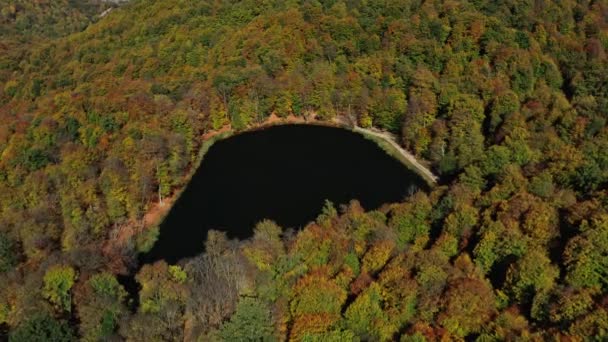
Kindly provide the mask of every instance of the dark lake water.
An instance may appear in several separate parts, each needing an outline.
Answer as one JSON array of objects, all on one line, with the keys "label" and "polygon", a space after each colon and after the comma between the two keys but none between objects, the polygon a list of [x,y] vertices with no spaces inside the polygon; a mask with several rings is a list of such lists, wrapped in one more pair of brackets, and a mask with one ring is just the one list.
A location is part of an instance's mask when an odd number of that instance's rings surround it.
[{"label": "dark lake water", "polygon": [[337,205],[347,203],[352,199],[358,199],[365,209],[374,209],[385,203],[400,201],[415,187],[425,188],[426,184],[421,178],[398,161],[389,156],[373,142],[354,132],[338,128],[308,125],[283,125],[240,134],[217,142],[210,148],[192,179],[161,225],[159,238],[152,250],[140,259],[145,263],[163,259],[172,264],[183,258],[194,256],[202,252],[208,229],[224,230],[230,238],[244,239],[251,236],[254,225],[262,219],[272,219],[284,228],[300,228],[316,218],[320,212],[326,199]]}]

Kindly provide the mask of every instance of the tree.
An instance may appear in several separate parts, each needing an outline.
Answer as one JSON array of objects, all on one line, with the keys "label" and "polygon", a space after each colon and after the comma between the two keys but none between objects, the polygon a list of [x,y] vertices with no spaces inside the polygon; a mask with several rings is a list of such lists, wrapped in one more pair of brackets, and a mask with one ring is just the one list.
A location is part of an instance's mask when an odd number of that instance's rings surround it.
[{"label": "tree", "polygon": [[450,282],[443,299],[445,307],[439,317],[440,324],[458,338],[462,338],[472,333],[478,333],[489,321],[495,312],[495,302],[491,286],[488,282],[476,279],[466,278],[460,278]]},{"label": "tree", "polygon": [[545,245],[559,236],[558,215],[557,210],[550,205],[544,202],[535,199],[531,204],[525,216],[521,225],[522,231],[531,238],[530,244],[535,245]]},{"label": "tree", "polygon": [[438,106],[434,90],[437,81],[433,74],[427,69],[421,67],[417,69],[413,76],[413,84],[409,91],[408,104],[402,131],[402,135],[406,146],[418,155],[425,154],[431,141],[431,136],[430,127],[436,119]]},{"label": "tree", "polygon": [[250,341],[254,340],[259,341],[277,341],[272,323],[270,312],[270,308],[266,303],[254,298],[245,297],[240,300],[235,313],[228,322],[222,325],[219,334],[221,338],[227,341]]},{"label": "tree", "polygon": [[509,267],[507,274],[507,285],[514,298],[520,301],[530,301],[534,295],[540,292],[545,292],[551,289],[554,285],[560,271],[553,265],[548,257],[541,250],[533,249],[526,253],[523,257]]},{"label": "tree", "polygon": [[44,285],[42,293],[45,298],[59,310],[70,312],[72,304],[71,293],[70,291],[76,280],[76,272],[72,267],[68,266],[56,265],[47,270],[44,276]]},{"label": "tree", "polygon": [[225,246],[214,250],[211,246],[211,231],[207,241],[206,253],[191,260],[186,264],[185,269],[190,281],[188,285],[191,292],[197,294],[188,298],[186,309],[188,314],[194,317],[204,330],[213,327],[218,327],[224,319],[228,318],[235,311],[242,289],[247,286],[244,259],[233,246]]},{"label": "tree", "polygon": [[368,273],[373,274],[380,270],[387,262],[392,255],[395,248],[395,243],[391,240],[381,240],[377,241],[369,247],[362,259],[362,271]]},{"label": "tree", "polygon": [[108,273],[99,273],[91,277],[87,282],[85,290],[78,299],[77,306],[80,323],[81,336],[84,341],[96,341],[107,338],[113,334],[117,327],[120,319],[127,311],[123,303],[127,293],[112,274]]},{"label": "tree", "polygon": [[512,91],[506,91],[499,94],[493,99],[491,106],[490,114],[488,119],[489,123],[488,128],[491,133],[495,132],[496,130],[505,119],[519,110],[520,102],[518,97],[516,93]]},{"label": "tree", "polygon": [[325,200],[321,213],[316,219],[317,223],[323,226],[327,226],[331,225],[333,219],[335,219],[337,215],[337,211],[334,205],[331,201],[327,200]]},{"label": "tree", "polygon": [[565,323],[574,321],[575,319],[588,313],[594,307],[594,296],[598,293],[598,289],[586,289],[578,291],[571,289],[560,289],[555,296],[556,297],[549,305],[549,319],[554,322],[559,323]]},{"label": "tree", "polygon": [[352,331],[348,330],[331,330],[333,331],[317,334],[310,332],[308,332],[300,339],[304,342],[330,342],[353,341],[358,341],[358,339]]},{"label": "tree", "polygon": [[27,321],[21,324],[10,334],[9,339],[10,342],[46,342],[50,341],[59,342],[66,342],[77,341],[71,329],[66,322],[58,321],[45,314],[38,314]]},{"label": "tree", "polygon": [[483,174],[488,175],[493,175],[503,170],[506,165],[510,163],[511,159],[511,154],[508,148],[504,146],[500,145],[492,145],[487,151],[481,163],[481,170]]},{"label": "tree", "polygon": [[593,218],[590,223],[583,223],[581,227],[582,233],[572,238],[566,245],[564,252],[564,262],[567,271],[566,276],[566,280],[569,285],[578,288],[591,287],[600,288],[607,285],[608,255],[608,215],[601,215]]},{"label": "tree", "polygon": [[446,217],[444,225],[444,232],[451,234],[459,239],[468,239],[472,232],[473,227],[477,226],[479,213],[475,207],[467,204],[459,204],[455,209],[455,211],[451,213]]},{"label": "tree", "polygon": [[260,270],[267,270],[271,268],[274,261],[284,253],[283,243],[280,238],[282,231],[281,227],[280,227],[270,220],[264,220],[259,222],[254,229],[254,235],[253,240],[250,245],[245,247],[244,253]]},{"label": "tree", "polygon": [[346,310],[345,317],[347,327],[363,339],[373,339],[385,341],[390,339],[394,331],[394,327],[385,325],[389,319],[385,312],[382,309],[382,299],[380,286],[374,282],[362,293],[354,301]]},{"label": "tree", "polygon": [[498,314],[492,321],[487,323],[483,329],[483,333],[477,338],[480,340],[488,339],[489,340],[505,340],[523,338],[529,337],[530,335],[535,336],[530,330],[529,324],[526,318],[517,308],[510,308]]},{"label": "tree", "polygon": [[0,231],[0,274],[6,272],[10,270],[16,265],[17,259],[15,247],[13,242],[7,237],[2,233]]},{"label": "tree", "polygon": [[102,172],[100,178],[100,182],[101,188],[105,196],[105,200],[109,217],[114,221],[120,220],[125,217],[127,213],[126,208],[128,177],[128,170],[123,161],[115,157],[111,157],[106,162],[106,166]]},{"label": "tree", "polygon": [[379,275],[378,282],[382,290],[382,295],[383,311],[387,313],[388,321],[384,322],[386,335],[395,334],[405,326],[417,318],[417,306],[419,291],[418,283],[412,278],[407,263],[403,260],[408,257],[402,254],[397,256],[387,264]]},{"label": "tree", "polygon": [[398,131],[403,120],[404,115],[407,109],[407,103],[405,94],[400,90],[391,88],[379,94],[369,110],[372,116],[375,125],[390,131]]},{"label": "tree", "polygon": [[153,264],[144,265],[137,274],[135,278],[140,285],[139,300],[140,304],[137,312],[126,325],[121,326],[121,334],[129,339],[136,339],[156,340],[163,339],[174,340],[183,339],[184,332],[183,328],[186,299],[189,293],[181,274],[181,269],[171,268],[165,261],[159,261]]},{"label": "tree", "polygon": [[406,203],[395,206],[388,224],[393,229],[397,232],[397,246],[402,249],[406,244],[413,243],[420,246],[424,245],[428,239],[428,235],[430,231],[430,225],[429,218],[432,208],[429,198],[422,192],[418,192],[409,199]]},{"label": "tree", "polygon": [[295,316],[300,316],[317,313],[327,313],[335,319],[339,316],[342,305],[346,299],[346,291],[338,286],[331,280],[320,274],[312,273],[301,278],[293,288],[293,296],[290,302],[291,313]]},{"label": "tree", "polygon": [[443,164],[440,168],[443,173],[451,173],[461,169],[484,156],[484,138],[481,131],[481,124],[484,118],[484,112],[481,100],[471,95],[459,94],[451,99],[448,108],[448,126],[450,130],[450,135],[448,139],[448,144],[447,153],[444,159],[453,158],[457,165]]},{"label": "tree", "polygon": [[485,273],[489,272],[496,263],[499,263],[509,256],[520,257],[526,252],[527,245],[523,235],[519,231],[506,229],[502,222],[491,221],[484,224],[479,231],[480,238],[474,249],[473,254],[475,258],[475,262]]},{"label": "tree", "polygon": [[[145,265],[136,276],[136,280],[141,284],[142,288],[140,292],[140,303],[139,311],[143,313],[148,313],[161,315],[169,313],[164,310],[173,310],[173,306],[178,306],[176,310],[181,311],[186,293],[186,289],[183,285],[183,281],[181,276],[175,277],[174,275],[175,271],[171,272],[172,267],[162,260],[151,265]],[[171,316],[172,324],[175,318]],[[178,268],[177,273],[181,273]],[[168,318],[172,315],[167,315]]]},{"label": "tree", "polygon": [[163,198],[168,196],[170,194],[172,186],[172,181],[169,172],[169,168],[166,162],[159,162],[156,167],[156,174],[158,185],[158,199],[160,204],[163,205]]},{"label": "tree", "polygon": [[227,103],[222,102],[221,99],[216,96],[213,96],[210,105],[211,106],[209,115],[211,119],[211,128],[215,130],[219,129],[228,123],[228,110]]},{"label": "tree", "polygon": [[608,324],[608,312],[603,308],[596,308],[588,314],[577,319],[569,328],[569,333],[576,336],[592,337],[598,340],[606,339],[608,335],[605,329],[606,324]]},{"label": "tree", "polygon": [[545,171],[534,177],[533,177],[527,189],[532,193],[542,198],[548,199],[553,193],[555,189],[555,187],[551,173]]},{"label": "tree", "polygon": [[371,329],[372,327],[373,319],[382,315],[382,311],[379,302],[380,301],[379,286],[375,283],[371,283],[356,299],[352,304],[348,306],[345,316],[349,329],[352,329],[357,335],[370,336],[375,333]]}]

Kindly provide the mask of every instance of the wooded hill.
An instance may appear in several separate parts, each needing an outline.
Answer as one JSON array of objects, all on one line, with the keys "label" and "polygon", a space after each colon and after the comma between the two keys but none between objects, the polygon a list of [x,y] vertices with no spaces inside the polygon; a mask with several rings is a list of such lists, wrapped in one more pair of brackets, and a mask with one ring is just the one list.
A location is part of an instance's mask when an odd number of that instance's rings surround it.
[{"label": "wooded hill", "polygon": [[[84,339],[173,340],[190,339],[261,340],[290,339],[307,341],[476,339],[491,340],[605,339],[608,332],[608,152],[608,61],[608,1],[488,0],[454,1],[383,0],[319,1],[254,1],[134,0],[87,27],[99,7],[78,7],[69,1],[12,1],[1,5],[0,34],[0,318],[15,341]],[[125,292],[115,278],[149,242],[144,233],[113,249],[114,240],[124,228],[136,226],[160,193],[165,197],[181,187],[202,143],[201,135],[227,125],[241,130],[274,115],[301,115],[311,110],[323,121],[340,114],[352,115],[362,127],[372,126],[400,134],[403,146],[431,164],[444,185],[368,214],[355,204],[338,211],[328,205],[317,222],[296,233],[284,232],[269,221],[259,225],[251,241],[231,242],[214,233],[207,242],[207,253],[177,266],[160,263],[144,266],[136,277],[142,286],[137,313],[126,309]]]}]

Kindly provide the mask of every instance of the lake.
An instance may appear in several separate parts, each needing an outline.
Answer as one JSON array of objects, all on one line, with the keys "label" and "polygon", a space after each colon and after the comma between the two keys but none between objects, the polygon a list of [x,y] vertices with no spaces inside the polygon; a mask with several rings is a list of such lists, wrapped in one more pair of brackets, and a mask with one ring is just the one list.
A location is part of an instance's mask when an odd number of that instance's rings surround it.
[{"label": "lake", "polygon": [[298,125],[281,125],[243,133],[216,142],[209,150],[187,186],[160,226],[159,238],[151,251],[141,257],[143,264],[163,259],[172,264],[183,258],[195,256],[203,251],[207,233],[211,229],[225,231],[230,238],[246,239],[251,236],[256,223],[264,219],[272,219],[284,228],[299,229],[317,217],[326,199],[338,206],[356,198],[366,210],[376,209],[385,203],[401,201],[416,188],[426,189],[427,185],[418,175],[390,156],[370,140],[357,133],[341,128],[304,124]]}]

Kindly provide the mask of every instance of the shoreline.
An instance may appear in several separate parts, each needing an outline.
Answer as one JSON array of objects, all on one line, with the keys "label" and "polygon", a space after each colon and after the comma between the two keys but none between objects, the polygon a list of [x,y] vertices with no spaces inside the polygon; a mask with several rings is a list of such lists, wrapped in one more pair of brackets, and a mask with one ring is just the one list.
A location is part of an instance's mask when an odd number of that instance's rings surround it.
[{"label": "shoreline", "polygon": [[[402,162],[407,167],[423,178],[428,185],[432,187],[438,184],[439,178],[423,165],[419,162],[417,158],[406,150],[400,145],[398,143],[393,135],[388,132],[363,128],[355,125],[351,130],[360,134],[366,138],[375,141],[379,146],[381,148],[390,155]],[[389,148],[395,151],[395,154],[387,150]],[[382,142],[388,143],[389,146],[385,146]]]},{"label": "shoreline", "polygon": [[[344,129],[359,134],[364,138],[372,141],[387,154],[396,159],[409,169],[421,177],[428,186],[432,188],[438,184],[439,178],[423,165],[410,153],[400,146],[391,133],[376,129],[368,129],[357,126],[354,122],[344,115],[339,115],[330,121],[317,120],[315,113],[311,113],[300,117],[292,115],[285,117],[279,117],[273,114],[265,121],[241,130],[235,130],[229,124],[219,129],[207,132],[201,135],[202,142],[196,158],[192,163],[187,172],[183,177],[183,184],[174,190],[172,194],[166,198],[162,205],[156,201],[150,203],[142,221],[139,225],[139,229],[134,229],[126,234],[128,238],[123,235],[119,241],[113,241],[112,246],[117,247],[114,243],[123,244],[130,240],[135,243],[138,254],[145,254],[150,250],[140,249],[142,237],[145,241],[147,235],[158,229],[173,204],[177,201],[203,161],[206,153],[216,142],[239,134],[266,129],[274,126],[289,125],[311,125],[331,127]],[[122,229],[129,228],[132,224],[126,224]]]}]

